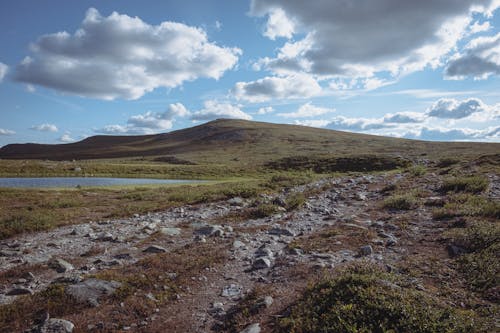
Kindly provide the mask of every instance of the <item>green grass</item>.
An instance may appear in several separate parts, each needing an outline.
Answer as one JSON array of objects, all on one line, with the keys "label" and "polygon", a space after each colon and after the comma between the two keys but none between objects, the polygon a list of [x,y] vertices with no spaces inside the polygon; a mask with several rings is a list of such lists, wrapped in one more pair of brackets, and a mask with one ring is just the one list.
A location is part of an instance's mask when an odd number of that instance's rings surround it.
[{"label": "green grass", "polygon": [[433,210],[433,218],[438,220],[443,219],[463,216],[480,217],[484,217],[500,219],[500,203],[487,198],[486,197],[467,193],[461,193],[450,197],[448,202],[443,207]]},{"label": "green grass", "polygon": [[385,199],[383,203],[383,207],[387,209],[400,210],[409,210],[416,207],[418,203],[418,201],[416,197],[412,194],[397,194],[389,197]]},{"label": "green grass", "polygon": [[463,192],[472,193],[476,194],[484,191],[488,188],[489,182],[487,178],[483,176],[469,176],[467,177],[457,177],[446,179],[440,187],[440,191],[444,193],[449,192]]},{"label": "green grass", "polygon": [[298,333],[313,332],[411,332],[427,333],[456,332],[474,332],[474,322],[470,312],[456,310],[448,306],[441,304],[433,298],[408,286],[394,274],[385,273],[375,268],[361,266],[348,269],[335,278],[324,280],[309,287],[302,296],[288,311],[284,318],[278,319],[276,332]]}]

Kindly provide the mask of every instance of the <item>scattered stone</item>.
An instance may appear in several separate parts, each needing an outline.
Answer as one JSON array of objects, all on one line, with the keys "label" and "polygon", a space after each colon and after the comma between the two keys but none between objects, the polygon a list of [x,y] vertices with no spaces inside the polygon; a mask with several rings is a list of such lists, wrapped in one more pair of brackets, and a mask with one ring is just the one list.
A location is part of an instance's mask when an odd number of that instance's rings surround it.
[{"label": "scattered stone", "polygon": [[294,255],[298,256],[303,255],[304,251],[302,249],[298,248],[293,248],[290,250],[290,254],[293,255]]},{"label": "scattered stone", "polygon": [[143,250],[144,253],[164,253],[168,251],[163,247],[156,245],[152,245]]},{"label": "scattered stone", "polygon": [[226,202],[231,206],[243,206],[244,204],[244,199],[243,199],[240,197],[235,197],[230,199]]},{"label": "scattered stone", "polygon": [[96,240],[101,241],[114,241],[115,239],[115,238],[111,233],[107,232],[101,232],[96,235]]},{"label": "scattered stone", "polygon": [[269,308],[273,303],[273,297],[269,296],[265,296],[265,297],[259,300],[256,305],[259,308]]},{"label": "scattered stone", "polygon": [[287,228],[273,228],[269,230],[268,233],[272,235],[283,236],[289,236],[294,237],[295,235],[295,233],[291,230]]},{"label": "scattered stone", "polygon": [[100,298],[105,295],[112,295],[121,285],[121,283],[114,281],[108,281],[97,279],[91,278],[79,283],[67,286],[65,290],[66,294],[74,298],[81,303],[87,303],[93,306],[98,306]]},{"label": "scattered stone", "polygon": [[262,269],[270,268],[271,266],[271,261],[269,258],[265,257],[258,257],[253,263],[252,267],[257,270]]},{"label": "scattered stone", "polygon": [[48,262],[48,266],[53,269],[57,272],[59,273],[63,273],[74,269],[73,265],[72,265],[68,262],[62,259],[57,258],[53,258]]},{"label": "scattered stone", "polygon": [[181,234],[181,230],[180,228],[170,227],[163,227],[165,228],[161,228],[159,231],[161,234],[169,236],[176,236]]},{"label": "scattered stone", "polygon": [[362,256],[367,256],[372,254],[373,253],[373,249],[371,245],[365,245],[360,248],[359,253]]},{"label": "scattered stone", "polygon": [[366,193],[362,192],[358,192],[357,194],[356,192],[355,198],[356,200],[361,201],[365,201],[367,200],[367,196]]},{"label": "scattered stone", "polygon": [[233,243],[233,249],[235,249],[244,248],[245,246],[246,245],[242,242],[238,240],[235,240]]},{"label": "scattered stone", "polygon": [[206,243],[206,237],[203,235],[197,235],[194,237],[194,241],[202,243]]},{"label": "scattered stone", "polygon": [[255,253],[256,254],[254,254],[256,258],[263,257],[267,257],[271,258],[274,256],[272,250],[268,248],[264,245],[260,247],[259,247]]},{"label": "scattered stone", "polygon": [[222,297],[231,297],[238,296],[240,295],[242,291],[242,287],[235,284],[231,284],[229,285],[224,287],[221,294]]},{"label": "scattered stone", "polygon": [[240,333],[259,333],[261,332],[261,328],[259,323],[255,323],[246,327],[244,330],[240,331]]},{"label": "scattered stone", "polygon": [[195,234],[197,235],[213,237],[222,237],[224,234],[224,230],[222,226],[218,225],[206,225],[195,230]]},{"label": "scattered stone", "polygon": [[20,254],[15,250],[3,250],[1,251],[0,252],[0,257],[14,257]]},{"label": "scattered stone", "polygon": [[8,296],[15,296],[22,295],[33,294],[33,291],[30,289],[22,287],[17,287],[12,289],[5,294]]},{"label": "scattered stone", "polygon": [[132,258],[133,257],[129,254],[131,253],[120,253],[122,254],[118,254],[112,257],[119,260],[128,260]]}]

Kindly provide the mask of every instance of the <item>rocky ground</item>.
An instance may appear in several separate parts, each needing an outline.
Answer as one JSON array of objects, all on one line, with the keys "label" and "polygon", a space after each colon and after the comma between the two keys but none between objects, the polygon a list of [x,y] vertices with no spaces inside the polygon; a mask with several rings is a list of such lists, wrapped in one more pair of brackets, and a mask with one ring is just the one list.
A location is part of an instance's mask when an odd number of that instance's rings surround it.
[{"label": "rocky ground", "polygon": [[[281,208],[269,216],[259,218],[246,214],[256,205],[255,200],[236,198],[223,202],[181,207],[131,218],[68,226],[47,232],[25,235],[0,242],[0,304],[11,304],[20,298],[35,297],[54,285],[63,286],[64,293],[83,306],[77,311],[66,311],[65,320],[48,319],[55,314],[44,313],[33,331],[84,332],[137,331],[142,332],[204,332],[219,331],[264,332],[272,330],[273,322],[304,288],[311,279],[333,273],[336,268],[351,262],[366,261],[384,266],[390,271],[403,271],[413,267],[412,282],[417,289],[453,294],[456,307],[488,306],[482,300],[471,298],[463,281],[448,282],[453,265],[453,257],[459,249],[450,248],[442,238],[450,221],[438,222],[432,218],[432,209],[446,201],[446,195],[437,191],[441,177],[429,172],[418,179],[421,204],[409,210],[393,210],[381,208],[391,184],[413,182],[412,175],[399,173],[381,174],[325,179],[306,185],[285,190],[275,195],[263,195],[256,200],[262,204],[271,204]],[[187,271],[177,287],[160,285],[167,279],[176,280],[179,271],[166,271],[158,276],[145,270],[145,276],[153,287],[142,289],[131,283],[127,275],[146,261],[156,257],[169,261],[169,253],[184,256],[186,264],[204,257],[216,256],[219,260],[205,263],[202,270]],[[130,288],[135,300],[142,299],[145,305],[131,315],[127,302],[130,298],[119,297],[124,287]],[[488,195],[492,201],[500,199],[500,179],[492,174]],[[295,209],[285,210],[287,199],[297,193],[306,193],[305,201]],[[34,323],[25,322],[16,327],[25,329]],[[169,296],[162,300],[162,287]],[[213,248],[217,253],[204,253]]]}]

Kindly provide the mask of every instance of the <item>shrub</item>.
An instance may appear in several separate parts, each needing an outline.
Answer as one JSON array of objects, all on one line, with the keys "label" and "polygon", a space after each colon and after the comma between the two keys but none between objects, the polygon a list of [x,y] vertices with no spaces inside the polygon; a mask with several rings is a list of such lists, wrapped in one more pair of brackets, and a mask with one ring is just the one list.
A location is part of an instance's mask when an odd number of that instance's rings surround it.
[{"label": "shrub", "polygon": [[482,176],[471,176],[469,177],[457,177],[448,179],[444,181],[440,188],[440,191],[445,193],[448,192],[458,192],[479,193],[485,191],[488,187],[489,184],[488,179]]},{"label": "shrub", "polygon": [[468,317],[468,313],[459,312],[449,307],[442,305],[422,292],[403,286],[395,275],[382,272],[376,269],[358,268],[348,270],[335,279],[327,279],[307,289],[302,297],[289,310],[287,316],[278,320],[277,327],[277,332],[382,332],[470,332],[473,327],[473,321]]},{"label": "shrub", "polygon": [[412,195],[406,194],[408,195],[394,195],[384,200],[383,207],[385,208],[399,210],[409,210],[413,208],[417,205],[417,201],[415,197]]}]

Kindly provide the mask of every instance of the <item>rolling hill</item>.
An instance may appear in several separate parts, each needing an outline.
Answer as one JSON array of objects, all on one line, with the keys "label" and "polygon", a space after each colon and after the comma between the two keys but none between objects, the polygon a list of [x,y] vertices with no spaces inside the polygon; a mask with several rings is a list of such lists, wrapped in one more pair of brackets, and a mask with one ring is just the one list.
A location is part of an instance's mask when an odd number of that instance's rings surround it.
[{"label": "rolling hill", "polygon": [[135,136],[93,136],[78,142],[67,144],[10,144],[0,148],[0,159],[26,159],[71,160],[143,157],[148,158],[166,156],[201,163],[220,163],[257,164],[284,157],[302,155],[332,155],[377,154],[396,156],[415,156],[426,155],[432,157],[457,156],[473,156],[499,153],[500,143],[441,142],[429,142],[352,133],[292,125],[275,124],[240,120],[219,119],[197,126],[162,134]]}]

